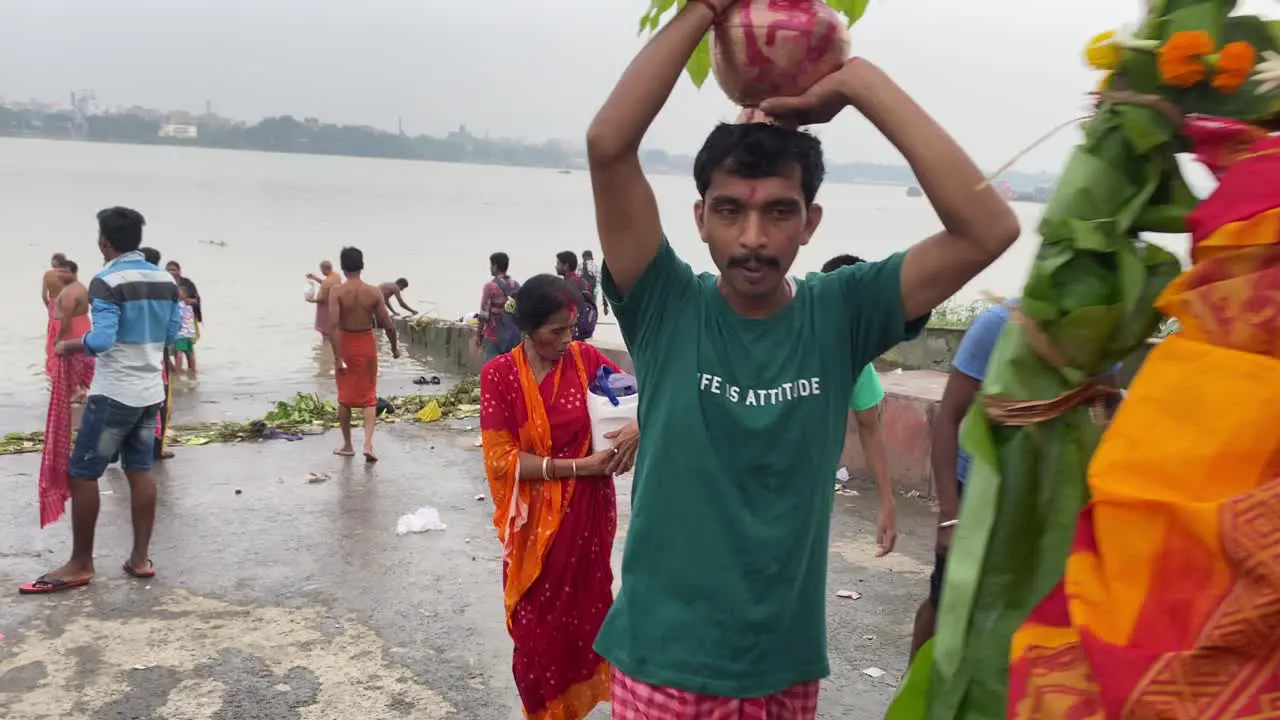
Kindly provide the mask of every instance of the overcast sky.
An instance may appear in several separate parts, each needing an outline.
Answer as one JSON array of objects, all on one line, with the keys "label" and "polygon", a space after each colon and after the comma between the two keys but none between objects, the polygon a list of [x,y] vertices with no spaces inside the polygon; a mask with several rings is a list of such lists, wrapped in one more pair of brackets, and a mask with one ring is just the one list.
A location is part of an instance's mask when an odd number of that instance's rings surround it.
[{"label": "overcast sky", "polygon": [[[0,0],[0,98],[63,100],[74,90],[94,90],[102,106],[138,104],[166,109],[202,110],[207,99],[220,114],[250,120],[282,113],[393,129],[399,116],[408,132],[440,134],[465,123],[473,132],[537,140],[556,138],[580,140],[596,108],[642,42],[635,30],[646,0]],[[994,167],[1055,125],[1082,113],[1086,94],[1099,78],[1081,63],[1083,45],[1094,33],[1136,20],[1141,8],[1137,0],[871,0],[869,12],[853,30],[853,52],[881,65],[947,127],[983,166]],[[734,110],[711,81],[699,92],[685,79],[653,129],[648,144],[674,152],[694,153],[714,121],[733,118]],[[849,113],[821,132],[832,161],[897,162],[897,154],[865,121]],[[1017,169],[1056,171],[1077,136],[1067,131],[1022,161]],[[1242,8],[1275,12],[1273,0],[1252,0]]]}]

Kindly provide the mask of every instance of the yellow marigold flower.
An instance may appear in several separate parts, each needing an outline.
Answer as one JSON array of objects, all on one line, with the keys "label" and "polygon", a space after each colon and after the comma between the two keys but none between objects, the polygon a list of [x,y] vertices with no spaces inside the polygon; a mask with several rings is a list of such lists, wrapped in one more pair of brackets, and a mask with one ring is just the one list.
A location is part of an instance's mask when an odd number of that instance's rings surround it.
[{"label": "yellow marigold flower", "polygon": [[1106,31],[1095,36],[1091,39],[1086,48],[1085,57],[1086,62],[1091,68],[1107,71],[1114,70],[1119,64],[1121,56],[1121,47],[1116,41],[1118,34],[1114,31]]}]

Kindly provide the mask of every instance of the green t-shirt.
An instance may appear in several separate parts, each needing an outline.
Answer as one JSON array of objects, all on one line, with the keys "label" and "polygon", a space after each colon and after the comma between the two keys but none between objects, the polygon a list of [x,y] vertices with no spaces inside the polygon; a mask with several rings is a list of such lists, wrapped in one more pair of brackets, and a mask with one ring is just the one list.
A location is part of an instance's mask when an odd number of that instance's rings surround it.
[{"label": "green t-shirt", "polygon": [[632,515],[621,568],[622,587],[596,641],[596,650],[626,674],[645,683],[728,697],[759,697],[828,675],[825,613],[831,486],[843,441],[854,370],[921,329],[927,317],[907,325],[902,318],[899,277],[902,255],[810,276],[796,283],[794,299],[772,318],[750,319],[738,315],[723,301],[714,274],[695,274],[664,241],[660,250],[626,298],[620,296],[606,265],[601,282],[632,356],[641,388],[638,415],[642,438],[632,490]]},{"label": "green t-shirt", "polygon": [[885,395],[877,373],[873,365],[869,363],[862,370],[855,382],[850,402],[850,409],[859,412],[873,408],[882,401]]}]

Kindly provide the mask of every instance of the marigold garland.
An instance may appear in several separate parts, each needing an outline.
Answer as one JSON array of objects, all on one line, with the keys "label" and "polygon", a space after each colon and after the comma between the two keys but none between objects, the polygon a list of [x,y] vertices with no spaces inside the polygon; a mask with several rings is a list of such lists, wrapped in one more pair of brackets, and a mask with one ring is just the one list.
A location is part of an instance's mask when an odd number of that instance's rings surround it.
[{"label": "marigold garland", "polygon": [[1157,61],[1160,76],[1166,85],[1178,87],[1190,87],[1202,81],[1207,73],[1205,57],[1213,52],[1214,46],[1212,38],[1205,30],[1176,32],[1159,50]]},{"label": "marigold garland", "polygon": [[1219,53],[1215,65],[1216,71],[1212,81],[1212,87],[1226,92],[1235,92],[1248,78],[1255,65],[1257,55],[1255,50],[1249,42],[1238,41],[1227,44]]}]

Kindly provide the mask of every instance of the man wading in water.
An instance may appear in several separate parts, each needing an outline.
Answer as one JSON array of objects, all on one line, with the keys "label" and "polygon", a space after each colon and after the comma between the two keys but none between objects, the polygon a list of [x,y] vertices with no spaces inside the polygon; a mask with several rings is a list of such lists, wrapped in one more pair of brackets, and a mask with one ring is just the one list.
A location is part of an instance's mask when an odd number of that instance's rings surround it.
[{"label": "man wading in water", "polygon": [[65,284],[65,279],[61,269],[66,260],[65,253],[55,253],[51,256],[50,268],[45,271],[42,278],[42,305],[47,313],[46,348],[46,376],[51,378],[54,360],[54,346],[56,342],[57,326],[54,316],[54,303]]},{"label": "man wading in water", "polygon": [[816,715],[819,680],[827,675],[825,604],[832,489],[854,377],[872,358],[922,329],[929,312],[1002,254],[1019,235],[1017,219],[965,153],[905,92],[871,62],[855,58],[800,97],[768,100],[759,109],[790,124],[825,122],[850,107],[871,121],[907,159],[941,220],[943,231],[892,257],[790,281],[785,274],[820,222],[823,209],[813,201],[824,175],[821,147],[815,137],[777,124],[722,125],[714,129],[695,160],[696,225],[721,275],[695,274],[665,240],[655,199],[637,156],[644,137],[696,47],[731,0],[688,2],[636,57],[589,128],[587,146],[604,267],[601,280],[645,389],[638,420],[646,438],[639,451],[620,591],[594,646],[614,667],[612,698],[614,719],[698,720],[713,716],[812,720]]},{"label": "man wading in water", "polygon": [[[71,338],[81,338],[93,328],[89,315],[89,298],[87,288],[78,280],[78,266],[74,261],[64,260],[61,270],[65,284],[56,299],[54,315],[59,327],[57,338],[58,342]],[[74,369],[72,404],[82,402],[92,381],[94,363],[92,357],[81,354],[74,357],[71,365]]]},{"label": "man wading in water", "polygon": [[347,281],[330,289],[329,300],[332,329],[330,337],[334,352],[340,423],[343,444],[334,454],[346,457],[354,455],[351,433],[352,408],[361,408],[363,413],[364,439],[363,453],[367,462],[377,462],[373,446],[373,435],[376,423],[378,358],[373,331],[375,326],[384,328],[394,358],[399,358],[396,329],[389,316],[380,287],[365,283],[361,277],[364,265],[362,252],[352,246],[341,250],[339,263]]},{"label": "man wading in water", "polygon": [[381,293],[386,308],[390,315],[397,316],[400,314],[391,306],[391,299],[394,297],[400,306],[411,315],[418,315],[417,311],[409,307],[402,298],[402,291],[409,286],[408,280],[404,278],[400,278],[392,282],[381,283],[378,287]]}]

